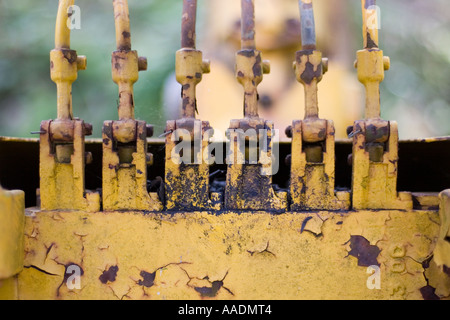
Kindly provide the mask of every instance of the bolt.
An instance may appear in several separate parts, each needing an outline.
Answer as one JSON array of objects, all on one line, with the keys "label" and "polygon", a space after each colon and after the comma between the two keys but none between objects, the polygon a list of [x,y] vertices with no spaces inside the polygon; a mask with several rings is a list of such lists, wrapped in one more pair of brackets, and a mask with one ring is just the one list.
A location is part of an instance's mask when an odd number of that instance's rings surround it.
[{"label": "bolt", "polygon": [[353,155],[351,154],[349,154],[347,158],[347,164],[350,166],[354,165],[353,164]]},{"label": "bolt", "polygon": [[202,71],[202,72],[206,74],[210,73],[210,60],[203,60],[202,63],[202,67],[201,65]]},{"label": "bolt", "polygon": [[154,126],[150,124],[147,124],[146,127],[146,136],[148,137],[152,137],[154,133]]},{"label": "bolt", "polygon": [[92,135],[93,131],[93,127],[92,124],[86,123],[84,123],[84,133],[87,137],[88,136]]},{"label": "bolt", "polygon": [[292,158],[291,154],[290,154],[286,156],[285,161],[285,165],[289,167],[290,165],[291,167],[291,158]]},{"label": "bolt", "polygon": [[384,70],[386,71],[390,69],[390,58],[386,56],[383,57]]},{"label": "bolt", "polygon": [[289,126],[285,129],[285,133],[288,138],[292,138],[292,129],[293,129],[291,125]]},{"label": "bolt", "polygon": [[154,157],[152,153],[147,153],[146,156],[146,162],[148,166],[154,165],[153,164]]},{"label": "bolt", "polygon": [[328,64],[329,60],[328,58],[324,58],[323,57],[322,62],[323,73],[326,73],[328,70]]},{"label": "bolt", "polygon": [[350,135],[353,131],[353,126],[348,126],[346,130],[347,136],[351,136]]},{"label": "bolt", "polygon": [[148,62],[146,57],[139,57],[138,60],[138,70],[141,71],[146,71],[148,67]]},{"label": "bolt", "polygon": [[93,156],[91,152],[85,152],[85,163],[87,164],[91,164],[93,161]]},{"label": "bolt", "polygon": [[269,74],[270,72],[270,61],[268,60],[263,60],[262,62],[262,66],[263,74]]},{"label": "bolt", "polygon": [[86,56],[78,56],[77,59],[77,69],[80,70],[86,70],[87,66],[87,60]]}]

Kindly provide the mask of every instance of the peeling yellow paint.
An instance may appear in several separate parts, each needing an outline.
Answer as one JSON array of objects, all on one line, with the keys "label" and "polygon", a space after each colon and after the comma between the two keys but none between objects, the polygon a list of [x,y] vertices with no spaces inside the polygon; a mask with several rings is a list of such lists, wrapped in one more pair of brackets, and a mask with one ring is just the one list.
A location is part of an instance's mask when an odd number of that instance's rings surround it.
[{"label": "peeling yellow paint", "polygon": [[[364,211],[341,213],[320,212],[316,213],[287,213],[276,215],[263,212],[251,213],[227,213],[212,215],[206,212],[178,213],[170,215],[155,213],[123,212],[87,213],[58,211],[59,220],[54,220],[54,212],[38,212],[26,219],[26,244],[25,269],[19,276],[19,299],[263,299],[422,299],[420,289],[427,285],[422,264],[432,253],[439,234],[439,224],[430,223],[430,217],[436,218],[437,213],[433,211],[375,211]],[[68,290],[64,273],[68,264],[76,264],[84,271],[80,279],[81,289]],[[379,264],[381,279],[381,289],[368,290],[367,261]],[[366,248],[372,248],[375,253],[367,259],[362,257]],[[357,236],[363,241],[357,246],[348,240]]]}]

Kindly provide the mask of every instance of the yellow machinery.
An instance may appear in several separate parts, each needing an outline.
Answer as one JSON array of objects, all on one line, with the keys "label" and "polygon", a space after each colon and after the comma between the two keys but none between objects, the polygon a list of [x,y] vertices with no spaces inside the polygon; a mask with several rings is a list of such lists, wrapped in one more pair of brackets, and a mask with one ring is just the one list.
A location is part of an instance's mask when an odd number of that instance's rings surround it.
[{"label": "yellow machinery", "polygon": [[195,34],[197,0],[184,0],[181,49],[176,53],[176,77],[181,86],[182,118],[168,121],[163,139],[149,139],[153,133],[152,126],[134,117],[133,86],[138,81],[138,72],[147,68],[147,61],[132,50],[127,0],[113,0],[116,28],[117,49],[112,55],[112,76],[119,89],[118,120],[104,122],[102,139],[84,140],[92,131],[92,126],[73,116],[71,94],[77,71],[86,68],[86,60],[70,48],[70,32],[65,23],[72,0],[59,0],[55,47],[50,56],[51,76],[58,89],[57,119],[41,122],[39,145],[35,139],[0,138],[0,179],[6,188],[24,191],[0,191],[0,299],[7,299],[290,299],[448,299],[450,295],[450,187],[448,164],[450,159],[450,139],[445,137],[420,141],[399,141],[396,122],[380,118],[380,84],[390,63],[379,47],[377,27],[369,23],[377,13],[374,0],[362,0],[364,48],[357,53],[357,74],[366,91],[365,119],[356,121],[348,131],[350,139],[336,140],[333,119],[320,119],[319,85],[329,66],[316,44],[313,0],[299,0],[302,29],[302,48],[296,53],[293,72],[305,93],[303,121],[292,113],[292,125],[285,130],[290,142],[278,142],[279,135],[271,120],[260,118],[258,111],[258,85],[270,68],[255,44],[254,0],[241,0],[241,49],[235,55],[237,80],[243,87],[243,118],[231,120],[226,141],[212,143],[213,130],[206,119],[197,119],[196,87],[211,67],[196,47]]}]

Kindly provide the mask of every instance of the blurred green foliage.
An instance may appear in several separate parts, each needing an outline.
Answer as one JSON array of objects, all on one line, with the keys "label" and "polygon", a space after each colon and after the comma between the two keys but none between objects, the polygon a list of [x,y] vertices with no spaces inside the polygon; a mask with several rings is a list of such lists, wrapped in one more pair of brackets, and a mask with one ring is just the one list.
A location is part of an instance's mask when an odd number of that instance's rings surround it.
[{"label": "blurred green foliage", "polygon": [[[380,9],[381,22],[380,27],[380,47],[391,60],[391,69],[386,72],[384,81],[381,86],[381,109],[383,118],[395,120],[399,123],[400,139],[450,135],[450,78],[449,74],[450,66],[450,8],[448,0],[435,0],[431,1],[415,0],[378,0],[377,4]],[[355,28],[361,28],[361,10],[355,0],[355,5],[349,7]]]},{"label": "blurred green foliage", "polygon": [[[448,71],[450,67],[450,11],[447,0],[420,1],[416,0],[379,0],[377,4],[381,7],[381,23],[380,44],[386,55],[391,57],[392,67],[382,85],[382,116],[386,119],[394,119],[399,122],[401,138],[450,135],[450,78]],[[30,137],[30,131],[38,131],[41,120],[56,118],[56,88],[49,75],[49,52],[54,46],[54,31],[57,8],[57,0],[0,0],[0,135],[22,137]],[[140,55],[148,57],[148,71],[140,73],[140,79],[135,86],[136,117],[155,125],[155,135],[162,134],[165,124],[162,93],[165,80],[173,71],[175,51],[179,50],[182,0],[177,0],[130,1],[131,29],[133,47]],[[111,53],[115,48],[114,20],[112,0],[76,1],[81,10],[81,29],[72,31],[71,46],[81,55],[86,55],[88,59],[88,70],[79,72],[79,76],[73,87],[73,103],[75,115],[94,125],[94,137],[100,137],[103,120],[117,119],[117,86],[112,82],[110,61]],[[342,0],[348,8],[355,30],[361,30],[361,11],[359,1]],[[199,1],[199,30],[203,22],[204,1]]]},{"label": "blurred green foliage", "polygon": [[[0,0],[0,135],[23,137],[31,136],[29,132],[39,130],[40,120],[56,118],[56,85],[50,80],[49,67],[49,51],[54,48],[54,32],[58,2],[54,0],[39,1],[33,0]],[[103,120],[117,119],[117,106],[118,90],[111,78],[111,54],[115,49],[115,34],[112,0],[76,1],[81,10],[81,29],[71,31],[71,48],[77,50],[79,55],[86,55],[88,60],[88,69],[79,72],[78,79],[73,86],[73,108],[75,116],[93,124],[94,128],[93,137],[100,137]],[[174,69],[174,54],[179,47],[180,37],[182,1],[177,0],[130,1],[131,33],[133,49],[140,55],[148,58],[148,71],[140,72],[140,79],[135,85],[136,117],[155,124],[155,132],[163,132],[164,125],[161,90],[165,79]]]}]

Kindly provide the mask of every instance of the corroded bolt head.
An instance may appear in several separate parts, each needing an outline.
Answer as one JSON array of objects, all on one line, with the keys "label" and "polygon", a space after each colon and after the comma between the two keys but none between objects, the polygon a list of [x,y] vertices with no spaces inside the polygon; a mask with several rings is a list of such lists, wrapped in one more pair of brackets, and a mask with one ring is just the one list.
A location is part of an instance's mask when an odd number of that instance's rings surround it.
[{"label": "corroded bolt head", "polygon": [[210,60],[203,60],[202,62],[201,69],[202,67],[202,72],[206,74],[210,73]]},{"label": "corroded bolt head", "polygon": [[138,60],[138,70],[141,71],[146,71],[148,67],[148,62],[146,57],[139,57]]},{"label": "corroded bolt head", "polygon": [[263,60],[262,62],[262,66],[263,74],[269,74],[270,72],[270,61],[268,60]]},{"label": "corroded bolt head", "polygon": [[148,137],[152,137],[154,133],[154,126],[150,124],[147,124],[146,127],[146,136]]},{"label": "corroded bolt head", "polygon": [[147,153],[146,156],[146,162],[148,166],[149,166],[153,165],[154,159],[154,157],[152,153]]},{"label": "corroded bolt head", "polygon": [[390,69],[390,58],[386,56],[383,57],[384,70],[386,71]]},{"label": "corroded bolt head", "polygon": [[80,70],[86,70],[87,66],[87,60],[86,56],[77,56],[77,69]]},{"label": "corroded bolt head", "polygon": [[348,126],[346,130],[347,136],[351,136],[350,135],[353,131],[353,126]]},{"label": "corroded bolt head", "polygon": [[293,129],[291,125],[289,126],[285,129],[285,133],[288,138],[292,138],[292,129]]},{"label": "corroded bolt head", "polygon": [[87,137],[88,136],[92,135],[93,131],[93,127],[92,124],[86,123],[84,123],[84,133]]},{"label": "corroded bolt head", "polygon": [[93,156],[91,152],[85,152],[85,163],[87,164],[91,164],[93,161]]},{"label": "corroded bolt head", "polygon": [[329,59],[327,58],[323,58],[322,61],[322,65],[323,73],[326,73],[328,71],[328,67]]}]

